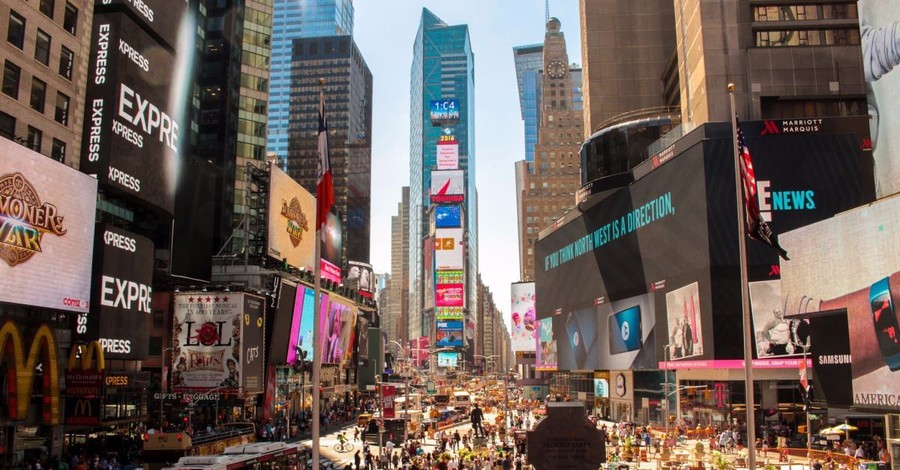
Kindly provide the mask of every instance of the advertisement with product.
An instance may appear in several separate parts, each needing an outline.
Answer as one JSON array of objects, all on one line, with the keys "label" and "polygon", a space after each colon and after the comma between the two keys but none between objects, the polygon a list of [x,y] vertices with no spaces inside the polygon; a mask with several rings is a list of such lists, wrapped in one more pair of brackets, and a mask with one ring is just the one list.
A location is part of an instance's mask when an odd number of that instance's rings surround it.
[{"label": "advertisement with product", "polygon": [[278,261],[286,260],[288,265],[300,269],[313,270],[315,261],[315,221],[316,199],[312,194],[275,165],[270,165],[270,177],[268,211],[268,229],[267,254]]},{"label": "advertisement with product", "polygon": [[173,214],[175,191],[185,134],[184,110],[172,100],[175,77],[180,76],[177,67],[183,67],[167,49],[160,47],[156,41],[126,15],[119,13],[95,14],[93,20],[84,117],[81,171],[96,176],[102,186],[111,188],[137,200],[147,203],[169,214]]},{"label": "advertisement with product", "polygon": [[341,263],[341,255],[343,248],[343,226],[340,218],[333,213],[329,213],[325,224],[322,229],[324,232],[324,239],[321,243],[321,254],[322,258],[320,263],[321,277],[339,284],[342,280]]},{"label": "advertisement with product", "polygon": [[558,358],[557,343],[553,328],[553,316],[538,320],[539,330],[539,334],[536,340],[536,369],[542,371],[553,371],[557,369]]},{"label": "advertisement with product", "polygon": [[0,138],[0,259],[0,279],[15,279],[15,282],[7,282],[0,291],[0,302],[85,313],[89,310],[91,294],[91,261],[93,255],[97,192],[97,180],[5,138]]},{"label": "advertisement with product", "polygon": [[436,331],[436,347],[463,347],[463,322],[457,321],[438,321]]},{"label": "advertisement with product", "polygon": [[523,351],[527,352],[535,351],[536,338],[539,334],[535,308],[534,282],[529,282],[511,283],[511,293],[510,338],[512,351]]},{"label": "advertisement with product", "polygon": [[811,341],[810,354],[814,379],[812,382],[815,400],[835,406],[844,406],[848,407],[853,404],[852,367],[850,339],[848,326],[847,311],[842,309],[829,314],[815,316],[809,319]]},{"label": "advertisement with product", "polygon": [[458,363],[458,358],[459,354],[455,352],[449,351],[439,351],[437,354],[437,367],[457,367]]},{"label": "advertisement with product", "polygon": [[95,9],[95,15],[102,12],[119,11],[126,8],[139,18],[144,25],[157,34],[173,48],[178,41],[179,32],[183,27],[183,22],[188,11],[188,0],[105,0],[101,2],[96,2]]},{"label": "advertisement with product", "polygon": [[434,266],[434,238],[431,236],[424,238],[423,245],[423,286],[424,308],[427,310],[435,307],[435,278],[440,275],[440,272],[435,273]]},{"label": "advertisement with product", "polygon": [[151,325],[151,301],[153,276],[154,244],[150,239],[108,224],[97,224],[91,309],[85,313],[80,313],[72,317],[72,340],[83,342],[99,341],[107,359],[145,359],[149,352],[149,329]]},{"label": "advertisement with product", "polygon": [[[239,292],[192,292],[175,294],[174,299],[172,370],[172,390],[176,392],[187,391],[207,391],[219,387],[236,391],[243,386],[253,386],[255,390],[261,391],[262,349],[262,298]],[[244,363],[252,376],[248,381],[242,378]]]},{"label": "advertisement with product", "polygon": [[[828,359],[833,362],[850,362],[852,371],[853,405],[859,408],[870,408],[895,412],[900,409],[900,320],[898,316],[900,297],[900,219],[896,216],[900,211],[900,194],[838,215],[831,219],[782,234],[782,244],[791,252],[791,260],[782,263],[782,296],[809,299],[798,306],[807,312],[846,310],[851,362],[842,355]],[[814,325],[818,320],[814,317],[809,320]]]},{"label": "advertisement with product", "polygon": [[435,318],[438,320],[463,320],[465,311],[464,307],[435,307]]},{"label": "advertisement with product", "polygon": [[322,363],[345,365],[352,359],[357,315],[356,308],[347,302],[335,296],[331,296],[327,305],[323,302],[321,322],[322,322],[322,338],[323,344]]},{"label": "advertisement with product", "polygon": [[435,271],[453,270],[463,270],[463,229],[437,229],[435,234],[434,245]]},{"label": "advertisement with product", "polygon": [[375,280],[373,272],[373,268],[371,264],[357,261],[349,261],[348,265],[347,277],[344,283],[345,286],[365,292],[373,293],[375,289]]},{"label": "advertisement with product", "polygon": [[369,329],[370,321],[363,315],[357,315],[356,337],[357,351],[357,365],[364,366],[368,364],[369,356]]},{"label": "advertisement with product", "polygon": [[437,142],[436,147],[437,170],[454,170],[458,169],[459,163],[459,142],[452,136],[441,136],[442,138]]},{"label": "advertisement with product", "polygon": [[432,125],[437,127],[457,125],[460,118],[460,111],[459,100],[455,99],[446,99],[434,100],[430,100],[430,118]]},{"label": "advertisement with product", "polygon": [[431,172],[431,186],[430,199],[432,203],[441,204],[456,204],[464,202],[465,188],[465,175],[464,170],[442,170]]},{"label": "advertisement with product", "polygon": [[381,385],[382,389],[382,414],[384,418],[389,419],[395,418],[395,407],[394,400],[396,393],[396,388],[392,385]]},{"label": "advertisement with product", "polygon": [[447,205],[445,206],[435,206],[434,210],[435,212],[435,228],[460,228],[462,223],[461,210],[461,206],[457,205]]},{"label": "advertisement with product", "polygon": [[594,372],[593,385],[595,398],[609,398],[610,394],[610,388],[609,381],[610,375],[608,371],[603,371],[599,372]]},{"label": "advertisement with product", "polygon": [[464,307],[464,288],[463,284],[437,284],[435,290],[435,305],[438,307]]}]

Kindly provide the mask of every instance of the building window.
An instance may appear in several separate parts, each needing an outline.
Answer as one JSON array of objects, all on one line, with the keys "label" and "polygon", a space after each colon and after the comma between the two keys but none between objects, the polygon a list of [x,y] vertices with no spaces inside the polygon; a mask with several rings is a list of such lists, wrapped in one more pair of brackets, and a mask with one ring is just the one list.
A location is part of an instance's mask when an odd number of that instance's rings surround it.
[{"label": "building window", "polygon": [[73,52],[64,46],[62,46],[60,56],[59,69],[58,71],[60,75],[71,81],[73,69],[74,63],[74,52]]},{"label": "building window", "polygon": [[57,92],[57,96],[55,112],[54,118],[56,121],[66,127],[68,123],[68,114],[70,99],[68,96],[60,92]]},{"label": "building window", "polygon": [[43,14],[51,18],[53,18],[54,11],[55,7],[55,0],[40,0],[39,9]]},{"label": "building window", "polygon": [[36,78],[33,78],[32,83],[30,99],[30,104],[31,108],[43,114],[46,98],[46,83]]},{"label": "building window", "polygon": [[7,60],[5,63],[2,88],[3,93],[6,94],[14,99],[18,99],[19,84],[21,68]]},{"label": "building window", "polygon": [[15,131],[16,119],[10,115],[0,111],[0,137],[6,138],[14,141]]},{"label": "building window", "polygon": [[71,4],[67,2],[65,10],[63,25],[64,29],[70,33],[75,36],[77,29],[78,9]]},{"label": "building window", "polygon": [[12,10],[10,13],[7,37],[7,41],[20,49],[24,49],[24,44],[25,26],[26,22],[24,18]]},{"label": "building window", "polygon": [[34,58],[45,65],[49,65],[51,38],[48,34],[38,28],[37,33]]},{"label": "building window", "polygon": [[52,143],[51,158],[61,163],[65,163],[66,144],[65,142],[55,138],[52,138]]},{"label": "building window", "polygon": [[36,152],[40,153],[41,149],[42,137],[42,131],[31,126],[28,126],[28,131],[26,143],[26,146]]},{"label": "building window", "polygon": [[159,309],[153,309],[153,328],[163,328],[165,325],[165,319],[163,310]]}]

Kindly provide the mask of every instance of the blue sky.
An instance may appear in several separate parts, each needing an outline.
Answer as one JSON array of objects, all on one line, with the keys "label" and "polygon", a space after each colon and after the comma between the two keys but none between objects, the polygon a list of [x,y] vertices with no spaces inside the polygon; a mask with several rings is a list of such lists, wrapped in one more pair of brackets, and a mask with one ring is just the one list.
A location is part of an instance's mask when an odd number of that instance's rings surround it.
[{"label": "blue sky", "polygon": [[[451,25],[467,24],[475,58],[475,72],[477,185],[479,192],[479,262],[483,280],[492,290],[497,308],[509,315],[509,286],[519,278],[514,162],[524,159],[524,131],[520,113],[512,47],[543,42],[545,18],[545,0],[465,0],[439,1],[401,0],[355,0],[354,38],[374,77],[372,181],[371,259],[375,272],[389,272],[391,216],[396,215],[402,186],[408,185],[409,139],[409,86],[412,49],[423,6]],[[550,0],[550,15],[560,19],[567,43],[570,62],[581,63],[578,0]]]}]

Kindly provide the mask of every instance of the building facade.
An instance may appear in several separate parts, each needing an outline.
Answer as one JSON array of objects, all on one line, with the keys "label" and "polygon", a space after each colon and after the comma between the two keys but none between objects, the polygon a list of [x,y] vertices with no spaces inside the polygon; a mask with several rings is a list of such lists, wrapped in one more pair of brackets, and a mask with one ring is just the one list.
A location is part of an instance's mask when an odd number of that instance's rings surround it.
[{"label": "building facade", "polygon": [[351,36],[322,37],[295,39],[292,59],[290,146],[287,159],[290,176],[315,195],[318,162],[317,151],[318,116],[320,79],[324,79],[325,111],[328,123],[328,137],[335,193],[335,209],[343,227],[343,244],[339,266],[346,267],[348,261],[370,262],[369,238],[371,178],[372,80],[372,74]]},{"label": "building facade", "polygon": [[518,46],[513,48],[513,52],[518,88],[521,115],[524,122],[524,130],[526,162],[534,162],[534,148],[538,139],[538,126],[540,121],[541,85],[543,62],[543,44],[534,44],[532,45]]},{"label": "building facade", "polygon": [[267,152],[275,154],[282,169],[287,172],[286,161],[289,141],[288,136],[290,109],[291,63],[293,40],[297,38],[306,38],[328,36],[352,36],[353,30],[354,11],[352,0],[317,0],[313,1],[275,0],[273,17],[272,54],[269,90]]},{"label": "building facade", "polygon": [[388,288],[391,292],[391,303],[387,305],[384,317],[385,330],[388,340],[407,344],[409,338],[407,333],[409,313],[409,278],[408,273],[409,259],[409,187],[404,186],[401,190],[401,200],[397,208],[397,215],[391,217],[391,272],[390,283]]}]

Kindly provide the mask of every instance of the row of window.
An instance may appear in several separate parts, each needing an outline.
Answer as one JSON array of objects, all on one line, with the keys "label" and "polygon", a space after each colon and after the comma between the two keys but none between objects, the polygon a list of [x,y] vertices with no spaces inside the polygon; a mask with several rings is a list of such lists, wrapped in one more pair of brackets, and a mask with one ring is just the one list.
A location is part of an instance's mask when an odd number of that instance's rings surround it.
[{"label": "row of window", "polygon": [[[9,20],[9,24],[7,38],[7,42],[20,49],[24,50],[24,40],[26,23],[24,18],[15,12],[11,10]],[[52,39],[50,35],[39,28],[37,29],[34,56],[35,60],[47,66],[49,66]],[[60,60],[58,67],[58,73],[66,79],[71,80],[74,63],[74,52],[64,46],[61,45]]]},{"label": "row of window", "polygon": [[815,46],[860,45],[860,34],[858,29],[831,29],[768,31],[754,31],[755,46],[760,47]]},{"label": "row of window", "polygon": [[[39,129],[29,125],[27,129],[26,137],[22,138],[16,134],[16,119],[12,116],[4,112],[0,111],[0,136],[15,141],[41,154],[43,141],[43,132]],[[65,162],[66,146],[66,142],[52,137],[50,157],[60,162]]]},{"label": "row of window", "polygon": [[803,21],[837,19],[858,19],[858,9],[855,1],[841,4],[794,4],[774,6],[757,6],[753,7],[753,20],[758,22],[777,21]]},{"label": "row of window", "polygon": [[[18,101],[21,75],[21,68],[17,65],[6,59],[4,66],[2,86],[2,92],[14,99]],[[47,94],[47,83],[36,77],[32,77],[31,91],[29,98],[29,104],[32,109],[42,114],[44,114]],[[70,97],[60,91],[57,91],[54,113],[54,120],[64,126],[68,126],[68,117],[70,102]]]}]

